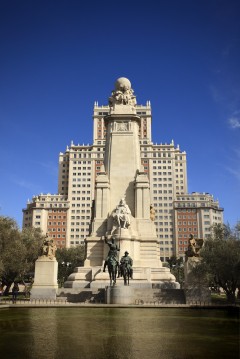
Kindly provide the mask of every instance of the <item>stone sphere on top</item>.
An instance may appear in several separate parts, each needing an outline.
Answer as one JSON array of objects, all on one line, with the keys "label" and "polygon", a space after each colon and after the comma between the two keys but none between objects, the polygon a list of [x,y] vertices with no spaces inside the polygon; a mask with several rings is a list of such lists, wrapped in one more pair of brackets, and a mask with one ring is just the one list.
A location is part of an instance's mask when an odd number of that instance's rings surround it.
[{"label": "stone sphere on top", "polygon": [[119,78],[118,78],[115,83],[115,90],[118,91],[123,91],[123,92],[127,90],[131,89],[131,83],[127,78],[123,77]]}]

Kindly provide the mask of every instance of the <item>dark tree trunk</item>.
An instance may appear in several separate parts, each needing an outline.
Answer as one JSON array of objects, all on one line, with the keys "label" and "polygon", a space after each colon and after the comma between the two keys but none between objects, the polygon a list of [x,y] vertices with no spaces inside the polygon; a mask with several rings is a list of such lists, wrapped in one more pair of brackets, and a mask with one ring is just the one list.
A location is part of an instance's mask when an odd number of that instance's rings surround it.
[{"label": "dark tree trunk", "polygon": [[4,288],[4,293],[2,293],[6,296],[9,295],[10,288],[13,282],[9,283],[7,283],[6,286],[5,290]]},{"label": "dark tree trunk", "polygon": [[236,302],[235,291],[233,292],[226,292],[227,300],[228,303],[231,304],[235,304]]}]

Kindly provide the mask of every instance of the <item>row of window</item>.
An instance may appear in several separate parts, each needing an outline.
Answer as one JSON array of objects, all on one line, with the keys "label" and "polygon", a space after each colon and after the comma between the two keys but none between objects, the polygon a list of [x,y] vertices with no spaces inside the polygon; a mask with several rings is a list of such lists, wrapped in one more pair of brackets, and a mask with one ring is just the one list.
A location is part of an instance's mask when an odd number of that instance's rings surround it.
[{"label": "row of window", "polygon": [[[153,180],[154,182],[159,181],[172,181],[172,177],[167,177],[161,178],[157,177],[156,179],[154,176]],[[177,180],[176,183],[178,183]]]},{"label": "row of window", "polygon": [[168,225],[172,225],[174,223],[170,222],[155,222],[156,225],[166,225],[164,226]]},{"label": "row of window", "polygon": [[162,231],[166,232],[170,231],[171,233],[173,230],[173,228],[169,228],[167,227],[165,228],[156,228],[156,232],[164,232]]},{"label": "row of window", "polygon": [[179,227],[181,225],[197,225],[197,222],[195,221],[190,221],[186,222],[185,220],[185,222],[179,221],[178,222]]},{"label": "row of window", "polygon": [[174,198],[170,197],[153,197],[153,200],[164,200],[164,201],[168,200],[172,200]]},{"label": "row of window", "polygon": [[[169,163],[170,164],[173,162],[169,160],[168,161],[164,160],[160,160],[156,161],[158,160],[153,160],[154,165],[155,164],[159,163],[158,164],[162,163],[163,164]],[[182,166],[182,163],[176,163],[176,165]]]},{"label": "row of window", "polygon": [[82,194],[80,193],[85,194],[91,194],[91,191],[84,191],[86,190],[80,191],[74,191],[76,190],[72,191],[72,194]]},{"label": "row of window", "polygon": [[[87,172],[75,173],[75,172],[71,175],[76,176],[91,176],[91,172]],[[62,178],[65,178],[63,175]]]},{"label": "row of window", "polygon": [[160,241],[160,245],[167,244],[165,245],[170,245],[168,244],[173,245],[173,241]]},{"label": "row of window", "polygon": [[154,202],[154,206],[163,207],[171,207],[174,205],[171,203],[158,203]]},{"label": "row of window", "polygon": [[81,226],[79,225],[83,226],[91,224],[88,222],[71,222],[71,226]]},{"label": "row of window", "polygon": [[[78,219],[77,216],[71,216],[71,219]],[[85,213],[85,210],[80,211],[83,213]]]},{"label": "row of window", "polygon": [[[71,246],[72,245],[76,244],[74,245],[79,245],[79,244],[83,245],[84,243],[84,241],[70,241]],[[84,236],[80,236],[81,239],[82,238],[84,238]],[[71,238],[74,238],[74,236],[72,237],[71,235]],[[76,238],[78,238],[80,237],[77,237],[77,235]]]},{"label": "row of window", "polygon": [[81,200],[91,200],[91,198],[89,197],[72,197],[72,199],[73,201],[78,200],[78,201]]},{"label": "row of window", "polygon": [[186,234],[180,234],[179,233],[178,238],[187,238],[190,236]]},{"label": "row of window", "polygon": [[42,208],[47,207],[54,208],[52,207],[59,208],[66,207],[69,205],[66,203],[62,204],[58,203],[59,204],[55,203],[57,204],[51,204],[45,203],[47,204],[42,203],[41,202],[39,206]]},{"label": "row of window", "polygon": [[73,170],[91,170],[91,166],[87,167],[86,166],[82,167],[73,167]]},{"label": "row of window", "polygon": [[153,190],[154,195],[155,194],[159,193],[160,194],[167,194],[167,193],[171,194],[174,192],[171,190]]},{"label": "row of window", "polygon": [[51,232],[66,232],[66,229],[64,228],[48,228],[48,231]]},{"label": "row of window", "polygon": [[[73,161],[73,164],[91,164],[91,161]],[[63,164],[63,166],[64,166],[64,165]]]},{"label": "row of window", "polygon": [[71,232],[86,232],[84,231],[88,232],[88,227],[86,228],[79,228],[81,229],[77,228],[71,228]]},{"label": "row of window", "polygon": [[57,226],[62,225],[66,225],[66,222],[48,222],[48,225],[59,225]]},{"label": "row of window", "polygon": [[189,232],[197,232],[197,228],[180,228],[182,227],[178,228],[179,233],[180,232],[184,231],[184,232],[188,231]]},{"label": "row of window", "polygon": [[181,218],[186,219],[196,219],[197,215],[196,217],[196,214],[192,214],[194,215],[178,215],[178,219],[183,219]]},{"label": "row of window", "polygon": [[188,243],[188,241],[184,241],[180,240],[179,243],[181,246],[182,244],[187,245]]},{"label": "row of window", "polygon": [[84,204],[86,203],[76,203],[78,204],[73,203],[72,205],[73,209],[75,207],[91,207],[91,204],[90,203]]},{"label": "row of window", "polygon": [[[53,201],[59,202],[57,201],[63,201],[66,199],[62,197],[61,198],[57,198],[53,197],[55,198],[50,198],[50,199],[53,203]],[[49,198],[50,197],[43,198],[45,197],[41,197],[40,200],[41,201],[45,202],[46,200],[49,201]]]}]

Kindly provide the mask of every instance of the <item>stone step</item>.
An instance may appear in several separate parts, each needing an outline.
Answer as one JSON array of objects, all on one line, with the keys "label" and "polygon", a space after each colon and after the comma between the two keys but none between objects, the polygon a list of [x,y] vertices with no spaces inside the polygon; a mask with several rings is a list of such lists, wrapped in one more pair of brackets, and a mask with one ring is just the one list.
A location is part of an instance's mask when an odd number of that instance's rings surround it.
[{"label": "stone step", "polygon": [[[185,304],[186,302],[184,293],[184,289],[170,289],[148,288],[134,288],[134,302],[144,304],[153,302],[157,303],[168,304]],[[65,298],[69,302],[77,303],[81,302],[104,303],[105,301],[105,288],[93,290],[89,288],[78,289],[70,288],[59,288],[57,298]]]}]

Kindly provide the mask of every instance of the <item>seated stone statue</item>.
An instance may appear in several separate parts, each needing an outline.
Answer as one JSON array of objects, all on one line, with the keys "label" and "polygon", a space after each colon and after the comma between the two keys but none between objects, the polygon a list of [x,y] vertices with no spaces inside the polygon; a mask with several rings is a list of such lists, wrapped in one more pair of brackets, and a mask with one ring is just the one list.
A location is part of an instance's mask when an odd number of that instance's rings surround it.
[{"label": "seated stone statue", "polygon": [[124,198],[123,197],[120,201],[119,206],[118,204],[112,215],[114,221],[117,225],[118,228],[128,228],[130,225],[130,220],[131,212],[127,204],[126,203]]},{"label": "seated stone statue", "polygon": [[46,237],[43,242],[41,250],[41,256],[45,256],[51,259],[53,259],[55,257],[55,253],[57,248],[55,244],[53,239],[49,239],[48,236],[48,234],[46,234]]},{"label": "seated stone statue", "polygon": [[203,243],[203,239],[195,239],[193,234],[190,234],[189,238],[189,242],[187,251],[185,253],[186,257],[186,261],[188,257],[199,257],[199,253],[201,248],[202,248]]}]

